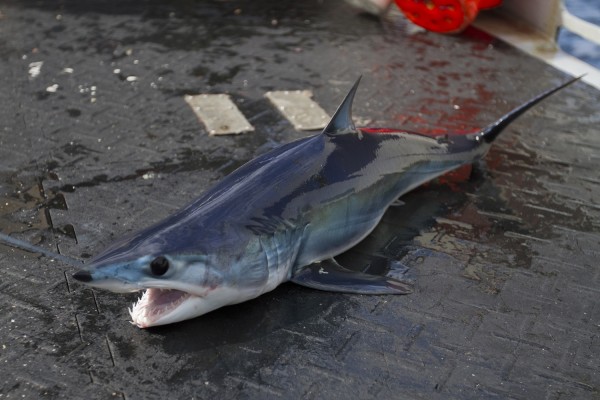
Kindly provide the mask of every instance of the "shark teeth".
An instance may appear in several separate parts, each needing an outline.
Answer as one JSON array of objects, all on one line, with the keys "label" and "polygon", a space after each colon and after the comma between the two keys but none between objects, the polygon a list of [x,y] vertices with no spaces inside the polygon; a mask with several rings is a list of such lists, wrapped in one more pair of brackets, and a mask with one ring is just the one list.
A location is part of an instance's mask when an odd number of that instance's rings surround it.
[{"label": "shark teeth", "polygon": [[151,288],[144,291],[141,297],[129,309],[129,313],[132,319],[133,324],[141,328],[145,328],[153,325],[162,318],[174,311],[184,302],[193,295],[179,290],[171,289],[163,289]]}]

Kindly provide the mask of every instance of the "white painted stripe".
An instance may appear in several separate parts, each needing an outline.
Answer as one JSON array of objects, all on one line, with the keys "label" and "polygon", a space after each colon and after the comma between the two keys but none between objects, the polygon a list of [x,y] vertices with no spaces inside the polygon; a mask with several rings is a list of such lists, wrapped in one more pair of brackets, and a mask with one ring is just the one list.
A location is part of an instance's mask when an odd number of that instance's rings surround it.
[{"label": "white painted stripe", "polygon": [[254,127],[249,123],[227,94],[201,94],[196,96],[186,95],[185,99],[201,122],[205,125],[209,135],[215,135],[238,134],[246,132],[254,131]]},{"label": "white painted stripe", "polygon": [[510,18],[505,17],[497,13],[481,13],[474,25],[478,28],[483,30],[505,41],[528,54],[533,56],[564,72],[573,76],[580,76],[585,74],[582,80],[600,90],[600,70],[560,50],[554,42],[538,32]]},{"label": "white painted stripe", "polygon": [[575,16],[565,9],[564,8],[561,15],[562,17],[562,24],[565,28],[578,35],[596,44],[600,44],[600,26],[597,26],[589,22]]},{"label": "white painted stripe", "polygon": [[317,103],[312,100],[312,92],[308,90],[300,91],[271,91],[264,94],[271,102],[293,125],[297,130],[312,130],[323,129],[329,121],[330,117]]}]

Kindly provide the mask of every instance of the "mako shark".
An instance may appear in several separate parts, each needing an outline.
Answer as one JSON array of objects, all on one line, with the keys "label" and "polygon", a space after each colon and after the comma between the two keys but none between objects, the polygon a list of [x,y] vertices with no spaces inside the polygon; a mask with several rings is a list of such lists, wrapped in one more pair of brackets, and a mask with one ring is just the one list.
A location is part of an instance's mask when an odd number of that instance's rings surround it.
[{"label": "mako shark", "polygon": [[90,286],[117,292],[145,291],[129,311],[134,324],[143,328],[172,323],[196,317],[221,307],[253,299],[287,281],[317,289],[338,292],[366,294],[407,294],[413,290],[410,283],[384,276],[377,276],[349,270],[338,264],[333,257],[356,245],[375,228],[388,207],[399,197],[420,185],[465,164],[472,163],[485,155],[496,137],[515,119],[540,101],[577,80],[572,80],[540,94],[480,131],[466,135],[446,135],[435,137],[401,130],[356,128],[351,117],[352,104],[359,82],[359,78],[322,132],[281,146],[248,162],[184,208],[152,226],[118,240],[73,275],[75,279]]}]

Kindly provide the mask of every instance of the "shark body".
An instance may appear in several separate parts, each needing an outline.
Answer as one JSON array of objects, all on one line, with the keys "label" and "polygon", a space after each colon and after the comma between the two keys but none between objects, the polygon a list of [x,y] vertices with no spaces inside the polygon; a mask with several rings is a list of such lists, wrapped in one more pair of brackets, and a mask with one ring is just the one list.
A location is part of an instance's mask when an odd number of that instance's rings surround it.
[{"label": "shark body", "polygon": [[74,274],[74,278],[90,286],[118,292],[145,291],[141,298],[130,310],[133,323],[142,328],[171,323],[195,317],[223,306],[252,299],[288,281],[323,290],[351,293],[376,294],[406,294],[413,290],[409,283],[383,276],[376,276],[347,270],[332,258],[358,243],[374,229],[389,206],[400,196],[429,180],[483,157],[496,137],[507,125],[532,106],[576,80],[576,78],[539,95],[513,110],[481,131],[468,135],[426,136],[401,130],[357,129],[352,122],[351,109],[359,81],[352,88],[322,133],[286,144],[248,162],[190,204],[157,224],[119,240],[94,258],[85,268]]}]

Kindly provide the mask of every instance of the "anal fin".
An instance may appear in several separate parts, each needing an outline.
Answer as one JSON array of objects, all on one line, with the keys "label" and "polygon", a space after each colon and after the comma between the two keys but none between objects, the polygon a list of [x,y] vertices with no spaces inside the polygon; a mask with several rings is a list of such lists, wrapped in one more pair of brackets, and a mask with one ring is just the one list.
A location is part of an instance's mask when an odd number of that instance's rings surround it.
[{"label": "anal fin", "polygon": [[411,283],[402,281],[384,276],[367,274],[350,270],[345,268],[337,263],[334,259],[331,259],[320,262],[311,264],[301,269],[291,277],[291,281],[300,285],[315,289],[327,291],[358,294],[408,294],[413,292],[413,286]]}]

